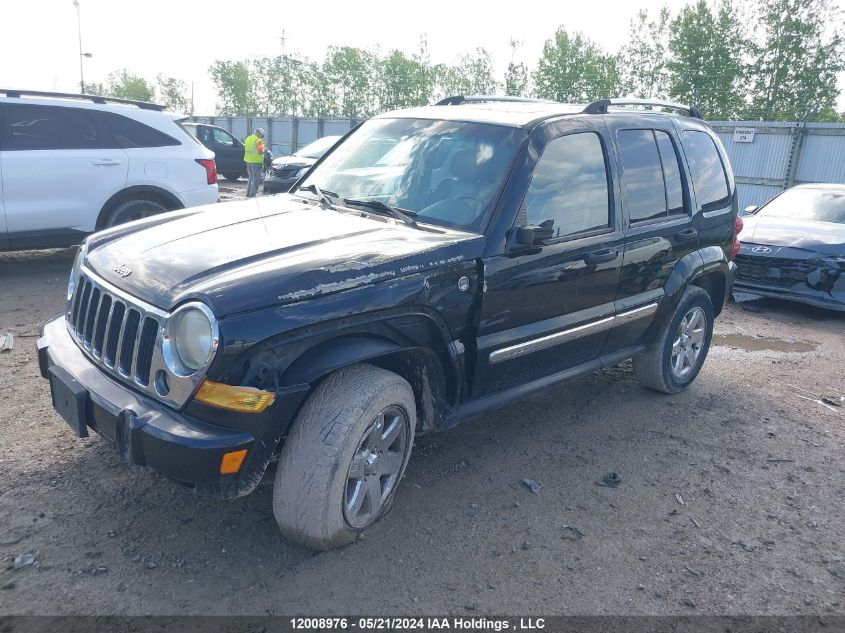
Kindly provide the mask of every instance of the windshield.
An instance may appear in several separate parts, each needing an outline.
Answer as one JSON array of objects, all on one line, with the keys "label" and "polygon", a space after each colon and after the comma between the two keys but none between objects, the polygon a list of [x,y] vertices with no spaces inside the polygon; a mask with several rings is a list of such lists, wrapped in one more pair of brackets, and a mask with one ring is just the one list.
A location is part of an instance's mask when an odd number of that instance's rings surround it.
[{"label": "windshield", "polygon": [[300,188],[313,185],[340,198],[362,201],[376,201],[414,213],[419,221],[476,231],[480,228],[507,173],[513,156],[523,136],[522,129],[493,125],[451,121],[411,119],[371,119],[363,124],[321,163],[301,184]]},{"label": "windshield", "polygon": [[771,201],[760,210],[759,214],[768,217],[776,217],[800,220],[811,220],[845,224],[845,191],[840,191],[820,189],[800,189],[796,188],[787,191]]},{"label": "windshield", "polygon": [[298,150],[294,155],[297,156],[318,159],[330,149],[341,137],[336,135],[322,137]]}]

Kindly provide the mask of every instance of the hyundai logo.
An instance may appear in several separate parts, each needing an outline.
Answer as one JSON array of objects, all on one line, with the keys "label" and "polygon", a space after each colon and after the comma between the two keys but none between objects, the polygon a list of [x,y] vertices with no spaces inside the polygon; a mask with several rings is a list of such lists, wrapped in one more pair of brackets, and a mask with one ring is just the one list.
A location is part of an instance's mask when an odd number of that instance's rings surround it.
[{"label": "hyundai logo", "polygon": [[773,252],[771,251],[773,250],[769,247],[765,246],[759,246],[752,248],[752,252],[754,253],[761,254],[765,254]]}]

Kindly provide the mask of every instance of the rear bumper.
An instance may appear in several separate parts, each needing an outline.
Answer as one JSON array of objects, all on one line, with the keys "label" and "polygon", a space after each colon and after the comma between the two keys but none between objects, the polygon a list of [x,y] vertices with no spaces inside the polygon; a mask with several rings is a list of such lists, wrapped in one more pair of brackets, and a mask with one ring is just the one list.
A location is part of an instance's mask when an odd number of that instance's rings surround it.
[{"label": "rear bumper", "polygon": [[219,195],[218,184],[207,185],[199,189],[181,192],[177,194],[185,208],[216,203],[219,199]]},{"label": "rear bumper", "polygon": [[[304,394],[304,390],[279,395],[275,404],[262,415],[243,414],[247,419],[237,426],[251,427],[252,432],[216,425],[188,414],[187,410],[215,415],[215,410],[193,402],[184,411],[177,411],[140,394],[108,377],[85,357],[68,333],[64,317],[59,317],[47,323],[37,343],[40,369],[43,377],[50,378],[52,374],[60,374],[74,384],[79,393],[79,407],[82,419],[82,435],[91,429],[114,444],[122,457],[130,463],[148,467],[201,493],[222,497],[240,496],[251,491],[260,480],[284,430],[290,421]],[[221,475],[220,466],[224,453],[247,449],[247,457],[238,473]]]}]

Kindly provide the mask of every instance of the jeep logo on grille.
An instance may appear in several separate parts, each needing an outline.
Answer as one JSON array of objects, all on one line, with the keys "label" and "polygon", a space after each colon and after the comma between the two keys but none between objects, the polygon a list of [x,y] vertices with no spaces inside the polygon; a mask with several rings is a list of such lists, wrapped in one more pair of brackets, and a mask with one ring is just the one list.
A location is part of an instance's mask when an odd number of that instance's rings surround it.
[{"label": "jeep logo on grille", "polygon": [[772,252],[772,248],[765,246],[757,246],[752,249],[752,253],[764,254]]},{"label": "jeep logo on grille", "polygon": [[119,264],[112,267],[113,271],[119,275],[122,278],[128,277],[133,272],[130,268],[124,264]]}]

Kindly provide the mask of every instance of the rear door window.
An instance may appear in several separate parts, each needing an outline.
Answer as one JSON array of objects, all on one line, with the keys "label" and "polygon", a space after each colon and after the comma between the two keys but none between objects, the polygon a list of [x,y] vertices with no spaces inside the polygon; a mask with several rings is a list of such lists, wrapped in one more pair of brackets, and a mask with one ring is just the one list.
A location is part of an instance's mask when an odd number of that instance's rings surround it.
[{"label": "rear door window", "polygon": [[80,108],[44,106],[25,104],[6,104],[7,120],[7,132],[3,149],[12,150],[98,149],[113,146],[101,133],[89,111]]},{"label": "rear door window", "polygon": [[673,142],[666,132],[655,130],[654,132],[658,147],[663,171],[668,215],[679,215],[685,213],[684,200],[684,194],[678,155]]},{"label": "rear door window", "polygon": [[686,130],[683,133],[684,143],[697,199],[703,211],[707,211],[725,208],[730,202],[730,197],[726,173],[717,149],[713,140],[707,132]]},{"label": "rear door window", "polygon": [[631,224],[659,219],[667,216],[667,207],[662,164],[653,130],[648,129],[621,130],[616,134],[623,166],[623,171],[627,197],[629,214]]}]

